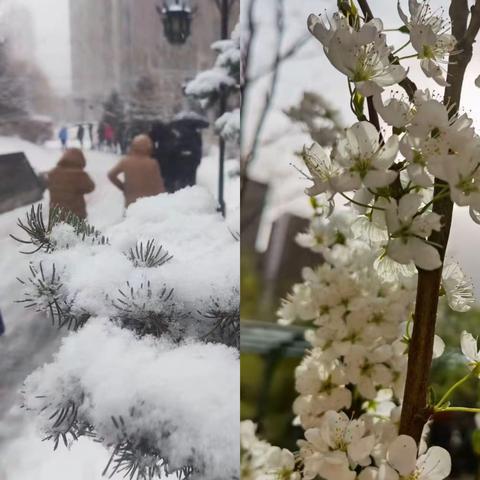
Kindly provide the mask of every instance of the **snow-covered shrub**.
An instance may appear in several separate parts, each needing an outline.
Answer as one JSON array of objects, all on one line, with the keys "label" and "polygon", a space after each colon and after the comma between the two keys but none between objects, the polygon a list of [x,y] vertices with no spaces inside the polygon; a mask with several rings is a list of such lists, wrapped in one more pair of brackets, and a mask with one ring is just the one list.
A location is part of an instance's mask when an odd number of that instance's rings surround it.
[{"label": "snow-covered shrub", "polygon": [[[111,470],[137,466],[139,478],[151,470],[160,478],[163,468],[169,473],[194,471],[194,478],[211,479],[238,478],[238,433],[239,399],[238,356],[235,350],[222,345],[187,341],[180,346],[148,336],[139,338],[130,331],[113,325],[108,319],[93,318],[79,332],[66,338],[54,362],[39,369],[29,376],[25,384],[25,407],[38,414],[40,427],[47,437],[57,442],[66,438],[67,442],[84,435],[94,436],[113,449]],[[151,474],[144,478],[156,478]]]},{"label": "snow-covered shrub", "polygon": [[215,123],[215,128],[218,133],[227,141],[239,143],[240,139],[240,130],[241,124],[240,111],[239,107],[231,112],[227,112],[217,119]]},{"label": "snow-covered shrub", "polygon": [[25,306],[50,315],[54,323],[72,330],[52,363],[33,373],[25,383],[24,406],[36,415],[46,438],[67,444],[81,436],[92,436],[112,448],[112,459],[105,472],[123,471],[135,478],[155,479],[162,473],[178,473],[204,479],[238,478],[238,433],[239,245],[216,208],[215,200],[201,187],[192,187],[173,194],[142,199],[130,206],[123,221],[102,232],[72,216],[53,212],[45,222],[41,210],[33,210],[25,222],[19,222],[35,249],[30,260],[30,275],[22,279]]},{"label": "snow-covered shrub", "polygon": [[[218,55],[213,68],[199,73],[194,79],[187,84],[185,91],[186,95],[198,99],[204,108],[211,109],[220,103],[220,116],[215,124],[217,133],[223,138],[234,143],[238,143],[240,134],[240,112],[238,108],[238,94],[240,86],[240,65],[241,61],[240,46],[240,28],[238,23],[229,39],[218,41],[212,44],[212,48]],[[233,103],[233,111],[225,110],[229,103]]]}]

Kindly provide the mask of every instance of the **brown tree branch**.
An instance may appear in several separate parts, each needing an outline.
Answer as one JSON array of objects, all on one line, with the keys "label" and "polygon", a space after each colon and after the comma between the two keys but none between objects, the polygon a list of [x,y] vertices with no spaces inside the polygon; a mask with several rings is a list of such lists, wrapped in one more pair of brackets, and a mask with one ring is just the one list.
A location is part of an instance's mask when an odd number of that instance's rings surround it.
[{"label": "brown tree branch", "polygon": [[[432,414],[432,410],[427,404],[428,377],[430,373],[440,286],[442,271],[442,267],[433,271],[426,271],[419,269],[416,303],[413,330],[409,346],[408,364],[405,393],[400,424],[400,434],[405,434],[413,437],[419,443],[424,426]],[[456,50],[461,52],[450,58],[447,76],[449,83],[445,90],[444,104],[453,106],[450,112],[450,116],[456,115],[459,108],[465,70],[472,57],[472,45],[480,27],[480,0],[476,0],[476,5],[472,8],[470,23],[467,28],[468,14],[468,5],[467,0],[452,0],[449,12],[452,23],[452,32],[457,40]],[[429,239],[442,247],[438,251],[443,262],[449,237],[452,218],[453,205],[449,197],[435,202],[433,206],[433,211],[442,216],[442,227],[440,232],[434,232]],[[442,180],[436,179],[435,195],[444,184]]]}]

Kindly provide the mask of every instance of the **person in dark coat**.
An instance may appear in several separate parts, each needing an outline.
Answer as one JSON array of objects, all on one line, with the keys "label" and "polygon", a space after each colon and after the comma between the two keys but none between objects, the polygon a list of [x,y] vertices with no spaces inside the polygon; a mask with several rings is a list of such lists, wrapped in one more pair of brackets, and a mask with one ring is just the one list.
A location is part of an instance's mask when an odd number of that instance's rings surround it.
[{"label": "person in dark coat", "polygon": [[79,141],[81,148],[82,149],[83,149],[83,145],[85,130],[83,125],[81,124],[78,125],[77,136],[77,140]]},{"label": "person in dark coat", "polygon": [[173,150],[175,142],[175,138],[171,129],[168,124],[158,121],[152,125],[149,135],[153,143],[154,148],[153,152],[153,156],[157,161],[159,163],[166,191],[172,194],[175,190],[176,168],[174,160]]},{"label": "person in dark coat", "polygon": [[187,186],[192,186],[196,184],[196,173],[202,158],[202,130],[208,127],[208,122],[200,117],[185,117],[173,121],[170,125],[175,139],[173,151],[173,160],[175,164],[175,184],[174,189],[178,190]]},{"label": "person in dark coat", "polygon": [[0,336],[2,336],[5,332],[5,326],[3,320],[2,314],[0,310]]},{"label": "person in dark coat", "polygon": [[86,165],[86,161],[82,151],[76,148],[71,148],[66,150],[55,168],[47,173],[47,183],[50,194],[50,208],[57,206],[71,212],[84,220],[87,216],[86,205],[84,195],[90,193],[94,190],[95,186],[89,175],[84,170]]},{"label": "person in dark coat", "polygon": [[105,142],[105,135],[104,137],[105,126],[103,122],[100,122],[97,129],[98,143],[98,149],[101,150]]},{"label": "person in dark coat", "polygon": [[88,125],[88,129],[89,137],[91,148],[93,150],[95,145],[94,144],[94,134],[93,130],[94,126],[93,123],[89,123]]}]

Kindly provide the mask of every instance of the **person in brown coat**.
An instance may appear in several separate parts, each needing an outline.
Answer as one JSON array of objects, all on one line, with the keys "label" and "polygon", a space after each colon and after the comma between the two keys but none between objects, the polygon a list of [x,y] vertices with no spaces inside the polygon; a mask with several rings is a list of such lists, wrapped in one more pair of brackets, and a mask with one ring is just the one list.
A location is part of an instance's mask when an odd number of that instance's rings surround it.
[{"label": "person in brown coat", "polygon": [[[130,149],[129,154],[124,158],[109,172],[108,176],[112,183],[120,189],[124,194],[126,208],[138,199],[143,197],[154,196],[165,192],[165,188],[164,183],[158,162],[152,158],[153,144],[149,136],[145,135],[139,135],[133,139]],[[120,174],[124,174],[124,181],[119,179]]]},{"label": "person in brown coat", "polygon": [[47,185],[50,192],[50,208],[57,206],[69,211],[84,220],[87,216],[86,205],[84,195],[93,191],[95,187],[94,183],[90,177],[84,170],[86,165],[86,161],[82,151],[76,148],[71,148],[66,150],[55,168],[47,173]]}]

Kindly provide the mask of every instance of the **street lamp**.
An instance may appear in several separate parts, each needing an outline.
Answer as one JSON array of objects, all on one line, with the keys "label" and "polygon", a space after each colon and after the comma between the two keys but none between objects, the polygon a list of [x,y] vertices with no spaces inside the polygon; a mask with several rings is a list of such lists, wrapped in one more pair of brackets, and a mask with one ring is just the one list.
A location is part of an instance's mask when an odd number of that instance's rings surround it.
[{"label": "street lamp", "polygon": [[170,43],[176,45],[180,45],[185,43],[191,32],[191,24],[193,11],[189,0],[169,0],[163,2],[163,7],[158,6],[156,7],[158,12],[162,18],[165,36]]},{"label": "street lamp", "polygon": [[[218,191],[219,209],[224,217],[226,214],[226,207],[224,195],[224,180],[226,147],[226,143],[222,136],[220,136],[219,143],[219,174]],[[214,0],[220,14],[220,37],[223,41],[229,37],[229,22],[232,9],[233,6],[237,0]],[[219,117],[225,113],[227,109],[227,92],[221,90],[220,94],[219,107]]]}]

